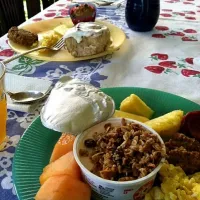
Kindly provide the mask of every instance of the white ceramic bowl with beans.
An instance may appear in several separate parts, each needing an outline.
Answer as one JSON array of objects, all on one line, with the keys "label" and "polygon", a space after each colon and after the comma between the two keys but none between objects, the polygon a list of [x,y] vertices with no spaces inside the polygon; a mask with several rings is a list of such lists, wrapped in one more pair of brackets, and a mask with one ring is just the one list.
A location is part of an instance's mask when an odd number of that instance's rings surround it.
[{"label": "white ceramic bowl with beans", "polygon": [[[142,200],[147,191],[152,187],[156,176],[162,165],[165,160],[166,159],[162,158],[158,166],[150,173],[144,177],[136,180],[120,182],[118,181],[113,181],[104,179],[94,174],[89,170],[92,165],[88,161],[83,162],[83,158],[79,155],[79,150],[84,148],[83,146],[85,140],[91,138],[91,135],[95,132],[105,132],[104,125],[110,122],[114,126],[120,126],[122,118],[111,118],[106,121],[100,123],[90,128],[77,136],[75,140],[73,148],[74,156],[76,161],[80,167],[82,174],[84,180],[89,184],[92,189],[92,199],[97,200]],[[164,142],[157,132],[150,128],[144,124],[135,120],[125,119],[128,122],[134,122],[140,125],[144,128],[148,130],[153,134],[157,135],[158,138],[164,146]],[[85,163],[88,163],[87,169],[85,166]],[[84,159],[89,159],[88,157]]]}]

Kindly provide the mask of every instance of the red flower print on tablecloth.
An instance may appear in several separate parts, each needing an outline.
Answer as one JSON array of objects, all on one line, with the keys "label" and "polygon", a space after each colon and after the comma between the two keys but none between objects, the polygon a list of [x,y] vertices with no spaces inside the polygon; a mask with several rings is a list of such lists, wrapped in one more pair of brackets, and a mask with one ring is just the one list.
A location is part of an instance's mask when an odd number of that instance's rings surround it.
[{"label": "red flower print on tablecloth", "polygon": [[157,65],[153,66],[152,64],[152,66],[148,66],[144,67],[145,69],[153,73],[157,74],[166,73],[164,74],[173,73],[178,74],[176,72],[171,69],[162,67],[163,66],[155,66]]},{"label": "red flower print on tablecloth", "polygon": [[193,62],[194,58],[188,57],[190,58],[186,58],[185,61],[186,62],[189,64],[193,65],[194,63]]},{"label": "red flower print on tablecloth", "polygon": [[57,4],[56,6],[62,7],[66,5],[67,4]]},{"label": "red flower print on tablecloth", "polygon": [[54,13],[47,13],[43,15],[46,17],[52,17],[56,16],[56,13],[52,12]]},{"label": "red flower print on tablecloth", "polygon": [[186,11],[187,14],[193,15],[197,14],[193,11]]},{"label": "red flower print on tablecloth", "polygon": [[196,18],[194,17],[189,16],[185,16],[185,19],[192,20],[196,20]]},{"label": "red flower print on tablecloth", "polygon": [[184,2],[183,3],[183,4],[190,5],[194,5],[194,3],[190,2],[186,2],[188,1]]},{"label": "red flower print on tablecloth", "polygon": [[151,53],[151,59],[154,60],[167,60],[168,59],[168,55],[166,54],[157,53],[153,53],[152,55]]},{"label": "red flower print on tablecloth", "polygon": [[193,29],[189,28],[184,29],[180,28],[176,30],[170,30],[169,27],[165,26],[161,26],[157,25],[154,29],[154,33],[152,35],[153,38],[164,39],[168,37],[170,38],[175,37],[179,37],[182,41],[186,42],[184,41],[191,42],[189,41],[195,42],[193,41],[198,41],[197,36],[197,31]]},{"label": "red flower print on tablecloth", "polygon": [[14,55],[14,51],[11,49],[3,49],[5,50],[0,50],[0,56],[2,56],[9,57]]},{"label": "red flower print on tablecloth", "polygon": [[172,17],[172,15],[168,13],[161,13],[160,15],[167,18],[170,17]]},{"label": "red flower print on tablecloth", "polygon": [[36,21],[41,21],[43,19],[41,18],[34,18],[33,21],[38,22]]},{"label": "red flower print on tablecloth", "polygon": [[160,11],[168,12],[172,12],[174,10],[170,9],[163,9]]},{"label": "red flower print on tablecloth", "polygon": [[181,32],[177,31],[179,32],[175,31],[171,30],[173,31],[169,32],[169,35],[174,36],[185,36],[185,34]]},{"label": "red flower print on tablecloth", "polygon": [[176,63],[175,61],[161,61],[163,62],[159,62],[159,65],[163,67],[172,68],[177,68]]},{"label": "red flower print on tablecloth", "polygon": [[200,71],[193,70],[189,69],[182,69],[181,72],[182,75],[186,77],[191,77],[189,76],[198,77],[200,78]]},{"label": "red flower print on tablecloth", "polygon": [[184,30],[183,31],[183,32],[188,33],[197,33],[197,31],[193,29],[186,29]]},{"label": "red flower print on tablecloth", "polygon": [[163,34],[152,34],[152,37],[157,38],[165,38],[167,37]]},{"label": "red flower print on tablecloth", "polygon": [[160,66],[147,66],[144,68],[153,73],[160,74],[165,70],[165,68]]},{"label": "red flower print on tablecloth", "polygon": [[174,15],[181,16],[185,16],[185,13],[181,12],[173,12]]},{"label": "red flower print on tablecloth", "polygon": [[185,20],[196,20],[196,13],[193,11],[182,11],[180,12],[161,12],[160,16],[164,18],[179,18]]},{"label": "red flower print on tablecloth", "polygon": [[182,37],[182,41],[194,42],[198,41],[197,37],[193,36],[184,36],[186,37]]},{"label": "red flower print on tablecloth", "polygon": [[155,28],[156,30],[165,31],[169,30],[170,29],[166,26],[156,26]]},{"label": "red flower print on tablecloth", "polygon": [[194,61],[193,63],[194,58],[190,57],[182,58],[170,58],[170,60],[168,60],[170,56],[164,53],[152,53],[150,57],[151,59],[151,63],[149,63],[149,65],[144,67],[145,70],[147,70],[152,73],[157,74],[163,74],[161,73],[167,74],[172,73],[178,75],[182,75],[186,77],[195,77],[200,78],[200,71],[196,70],[194,70]]}]

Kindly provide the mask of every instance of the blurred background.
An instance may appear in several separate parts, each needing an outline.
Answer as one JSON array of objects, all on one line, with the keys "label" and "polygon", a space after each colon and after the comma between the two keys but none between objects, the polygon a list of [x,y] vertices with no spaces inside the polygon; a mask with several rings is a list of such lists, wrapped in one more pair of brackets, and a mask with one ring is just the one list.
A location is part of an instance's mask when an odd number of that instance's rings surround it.
[{"label": "blurred background", "polygon": [[7,33],[10,27],[15,26],[17,26],[38,13],[42,10],[49,6],[58,0],[0,0],[0,36],[1,36]]}]

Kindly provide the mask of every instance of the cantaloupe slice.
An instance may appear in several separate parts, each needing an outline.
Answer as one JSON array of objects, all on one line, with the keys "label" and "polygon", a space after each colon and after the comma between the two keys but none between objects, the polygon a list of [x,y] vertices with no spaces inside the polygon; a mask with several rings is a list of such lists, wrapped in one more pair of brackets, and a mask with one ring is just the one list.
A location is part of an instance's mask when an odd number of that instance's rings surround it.
[{"label": "cantaloupe slice", "polygon": [[77,163],[76,162],[72,151],[70,152],[69,152],[57,160],[53,162],[46,166],[43,170],[43,172],[40,177],[40,181],[41,185],[49,178],[56,175],[66,175],[66,174],[70,176],[75,179],[80,180],[81,178],[81,174],[80,169]]},{"label": "cantaloupe slice", "polygon": [[74,150],[73,149],[73,145],[75,138],[76,137],[71,134],[67,133],[63,133],[56,144],[53,150],[50,160],[50,162],[52,162],[56,160],[70,151]]},{"label": "cantaloupe slice", "polygon": [[66,175],[60,175],[58,176],[54,176],[49,178],[41,187],[36,195],[35,200],[90,200],[91,198],[91,191],[90,187],[86,184],[78,180],[77,180],[70,176]]}]

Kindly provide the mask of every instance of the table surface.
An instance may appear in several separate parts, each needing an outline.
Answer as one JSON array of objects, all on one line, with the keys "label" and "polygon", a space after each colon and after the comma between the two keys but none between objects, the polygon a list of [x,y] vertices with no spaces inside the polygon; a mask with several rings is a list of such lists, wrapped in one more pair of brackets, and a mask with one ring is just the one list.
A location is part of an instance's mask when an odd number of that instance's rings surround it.
[{"label": "table surface", "polygon": [[[144,33],[139,33],[131,31],[126,24],[124,14],[124,5],[118,9],[106,9],[98,10],[97,17],[103,20],[107,20],[121,28],[126,33],[127,39],[125,43],[120,50],[111,55],[89,61],[73,62],[46,62],[32,59],[27,57],[23,57],[8,64],[6,69],[11,73],[32,77],[37,77],[53,81],[55,84],[62,75],[66,75],[86,81],[97,87],[132,86],[153,88],[177,94],[192,100],[200,104],[200,95],[198,87],[200,83],[199,44],[200,22],[200,2],[193,0],[161,0],[161,11],[160,18],[156,26],[152,31]],[[16,200],[17,198],[12,179],[12,163],[15,149],[24,131],[39,114],[41,106],[38,106],[34,113],[23,113],[8,109],[7,132],[10,137],[10,141],[4,151],[0,153],[0,200]],[[68,2],[65,0],[60,0],[25,23],[33,23],[40,20],[54,18],[59,16],[68,17]],[[7,44],[7,37],[3,36],[0,40],[0,61],[14,54]]]}]

